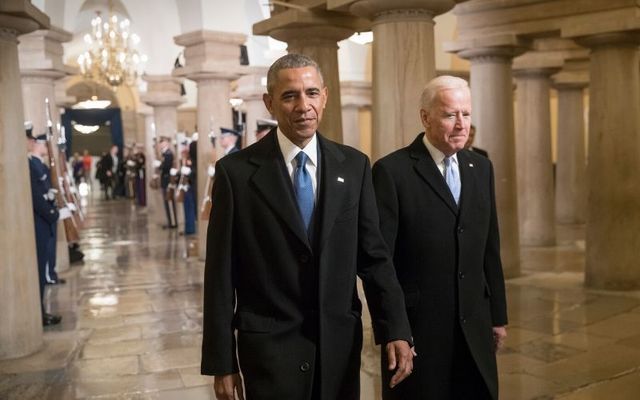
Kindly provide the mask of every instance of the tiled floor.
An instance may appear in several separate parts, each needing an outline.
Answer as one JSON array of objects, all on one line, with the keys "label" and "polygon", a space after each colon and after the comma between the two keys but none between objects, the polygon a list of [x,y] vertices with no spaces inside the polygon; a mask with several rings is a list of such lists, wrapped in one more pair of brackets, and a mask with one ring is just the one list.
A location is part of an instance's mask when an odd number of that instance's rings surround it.
[{"label": "tiled floor", "polygon": [[[63,324],[45,331],[45,345],[42,351],[25,358],[0,362],[0,400],[88,399],[161,399],[197,400],[214,398],[210,378],[199,375],[201,331],[201,304],[203,263],[187,256],[193,252],[184,237],[173,231],[164,231],[148,224],[146,215],[125,201],[102,203],[97,201],[91,206],[82,242],[87,261],[64,274],[68,284],[49,289],[48,302],[50,309],[63,315]],[[608,292],[587,290],[583,287],[584,233],[580,227],[558,227],[559,246],[551,248],[527,248],[522,250],[523,276],[507,283],[510,320],[509,335],[506,346],[499,354],[501,399],[585,399],[627,400],[640,399],[640,292]],[[378,350],[371,345],[371,331],[366,329],[362,370],[362,399],[379,399]]]}]

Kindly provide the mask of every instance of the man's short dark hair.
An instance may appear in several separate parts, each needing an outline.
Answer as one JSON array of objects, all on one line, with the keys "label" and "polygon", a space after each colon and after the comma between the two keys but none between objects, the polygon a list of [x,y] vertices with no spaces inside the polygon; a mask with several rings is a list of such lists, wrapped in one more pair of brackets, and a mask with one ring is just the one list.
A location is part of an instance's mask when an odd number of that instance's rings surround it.
[{"label": "man's short dark hair", "polygon": [[301,54],[291,53],[280,58],[273,63],[269,69],[267,76],[267,92],[271,95],[277,80],[279,71],[283,69],[287,69],[309,67],[314,67],[317,71],[320,77],[321,83],[324,84],[322,73],[318,63],[309,57]]}]

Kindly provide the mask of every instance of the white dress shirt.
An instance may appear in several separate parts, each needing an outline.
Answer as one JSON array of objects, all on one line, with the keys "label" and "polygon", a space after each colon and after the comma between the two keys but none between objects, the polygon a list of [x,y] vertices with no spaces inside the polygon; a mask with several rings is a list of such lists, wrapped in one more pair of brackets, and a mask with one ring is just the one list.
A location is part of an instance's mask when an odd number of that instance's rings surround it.
[{"label": "white dress shirt", "polygon": [[[440,172],[444,178],[445,170],[445,163],[444,165],[445,154],[439,150],[428,141],[426,133],[423,137],[423,142],[425,145]],[[451,156],[452,164],[451,164],[458,172],[458,176],[460,176],[458,162],[457,157],[457,153]]]},{"label": "white dress shirt", "polygon": [[305,152],[307,156],[306,168],[311,178],[313,188],[314,198],[317,199],[317,172],[318,162],[317,139],[317,135],[315,134],[303,150],[292,142],[281,132],[280,128],[278,128],[277,133],[278,143],[286,165],[289,176],[293,184],[296,163],[295,158],[297,154],[301,151]]}]

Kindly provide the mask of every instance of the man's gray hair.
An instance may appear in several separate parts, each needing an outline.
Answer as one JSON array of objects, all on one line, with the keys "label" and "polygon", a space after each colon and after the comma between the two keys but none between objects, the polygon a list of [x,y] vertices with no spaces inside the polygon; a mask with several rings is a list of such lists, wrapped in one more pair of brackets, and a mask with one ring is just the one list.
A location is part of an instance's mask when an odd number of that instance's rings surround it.
[{"label": "man's gray hair", "polygon": [[421,109],[429,110],[432,106],[438,92],[442,90],[451,89],[458,89],[469,88],[469,85],[467,81],[461,78],[447,75],[442,75],[431,80],[424,88],[421,96],[420,105]]},{"label": "man's gray hair", "polygon": [[322,85],[324,81],[321,70],[317,62],[307,56],[301,54],[291,53],[280,58],[273,63],[269,69],[267,76],[267,91],[271,96],[278,78],[278,74],[280,70],[287,69],[309,67],[314,67],[318,72]]}]

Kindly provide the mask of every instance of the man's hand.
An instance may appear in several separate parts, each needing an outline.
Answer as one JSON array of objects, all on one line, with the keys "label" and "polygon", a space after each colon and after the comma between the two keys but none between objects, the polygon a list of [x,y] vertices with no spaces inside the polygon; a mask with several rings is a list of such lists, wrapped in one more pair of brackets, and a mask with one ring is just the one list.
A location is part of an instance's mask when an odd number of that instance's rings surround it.
[{"label": "man's hand", "polygon": [[214,383],[214,390],[217,400],[244,400],[242,380],[239,374],[231,374],[219,376],[215,376]]},{"label": "man's hand", "polygon": [[387,368],[391,371],[397,368],[396,372],[392,377],[390,383],[390,388],[393,388],[411,374],[413,367],[413,359],[415,352],[409,346],[408,342],[402,340],[398,340],[387,343],[386,350],[389,364]]},{"label": "man's hand", "polygon": [[504,326],[497,326],[499,327],[494,327],[492,328],[493,332],[494,344],[494,351],[497,351],[496,352],[501,348],[502,348],[504,344],[504,340],[505,340],[507,336],[506,327]]}]

